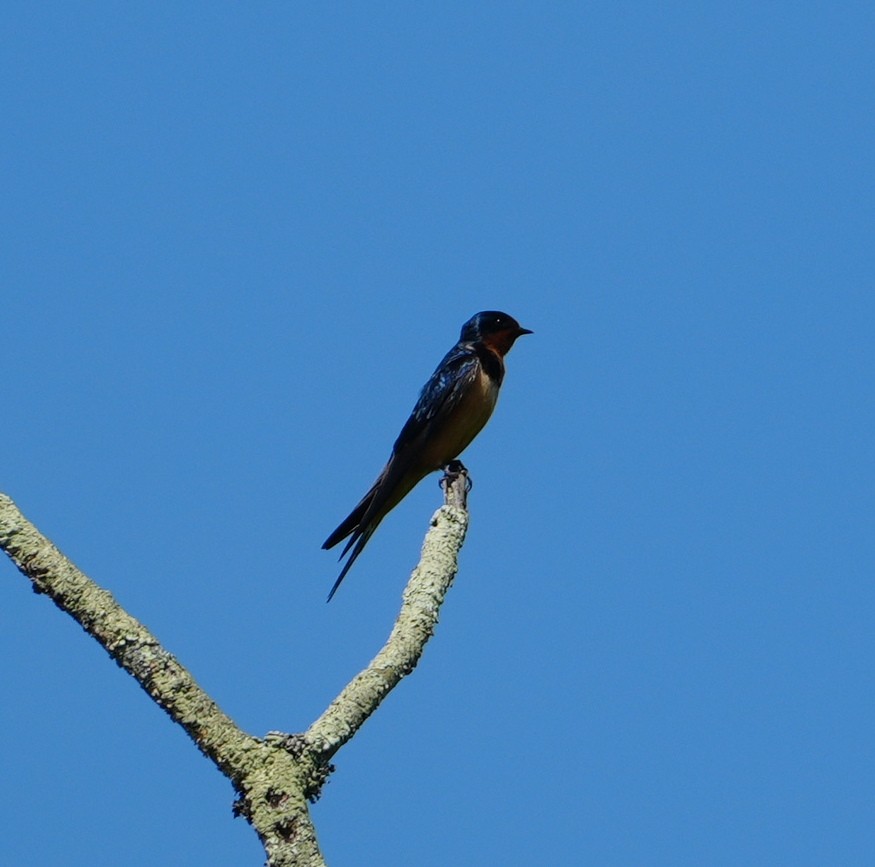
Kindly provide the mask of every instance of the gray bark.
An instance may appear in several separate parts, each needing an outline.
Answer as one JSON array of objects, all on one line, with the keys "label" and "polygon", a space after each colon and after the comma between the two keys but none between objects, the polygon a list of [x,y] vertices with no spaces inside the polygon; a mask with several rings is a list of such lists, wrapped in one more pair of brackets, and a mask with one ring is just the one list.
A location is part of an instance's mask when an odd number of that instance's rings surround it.
[{"label": "gray bark", "polygon": [[200,751],[231,781],[238,795],[234,811],[247,819],[263,843],[269,867],[316,867],[324,864],[307,803],[316,799],[332,767],[329,760],[348,742],[399,681],[413,670],[437,624],[439,609],[457,571],[457,559],[467,528],[466,494],[467,478],[463,471],[445,479],[446,503],[434,515],[422,549],[422,556],[406,587],[400,612],[388,640],[371,663],[357,675],[303,735],[271,733],[260,739],[241,730],[200,687],[185,667],[139,622],[120,606],[113,596],[85,575],[24,517],[10,498],[0,493],[0,547],[32,583],[34,590],[49,597],[60,609],[71,615],[189,736]]}]

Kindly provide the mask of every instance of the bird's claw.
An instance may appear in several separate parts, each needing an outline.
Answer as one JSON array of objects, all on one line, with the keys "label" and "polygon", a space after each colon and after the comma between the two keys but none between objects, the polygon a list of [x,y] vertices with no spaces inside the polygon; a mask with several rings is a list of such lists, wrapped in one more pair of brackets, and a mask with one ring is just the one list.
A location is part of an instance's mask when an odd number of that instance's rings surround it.
[{"label": "bird's claw", "polygon": [[[464,464],[459,459],[454,459],[443,467],[444,473],[440,480],[440,485],[444,493],[447,504],[454,504],[466,509],[466,497],[472,488],[473,483]],[[455,483],[464,476],[464,492],[458,491]]]}]

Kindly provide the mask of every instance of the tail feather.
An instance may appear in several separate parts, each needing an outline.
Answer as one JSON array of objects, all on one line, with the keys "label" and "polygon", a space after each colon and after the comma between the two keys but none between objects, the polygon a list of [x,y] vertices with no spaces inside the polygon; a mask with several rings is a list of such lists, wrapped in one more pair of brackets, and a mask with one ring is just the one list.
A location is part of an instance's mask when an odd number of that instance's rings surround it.
[{"label": "tail feather", "polygon": [[322,545],[322,549],[329,550],[347,538],[346,543],[338,559],[342,560],[352,548],[352,554],[344,565],[327,598],[330,601],[353,564],[363,549],[373,533],[379,521],[368,527],[366,522],[373,510],[373,506],[380,489],[382,475],[352,511],[329,536]]},{"label": "tail feather", "polygon": [[372,487],[347,517],[331,534],[322,545],[323,549],[330,549],[349,537],[339,558],[341,560],[351,551],[349,556],[328,596],[329,602],[351,567],[385,516],[410,490],[427,472],[418,468],[412,472],[397,461],[390,461]]},{"label": "tail feather", "polygon": [[350,547],[354,545],[352,552],[349,558],[343,566],[339,575],[329,593],[326,602],[330,602],[335,593],[351,567],[367,543],[376,528],[375,526],[360,533],[357,531],[353,534],[345,547],[340,559],[346,554]]},{"label": "tail feather", "polygon": [[[384,488],[383,484],[387,473],[388,466],[381,473],[372,486],[350,513],[323,543],[322,548],[326,550],[330,549],[352,534],[354,540],[359,535],[355,531],[368,522],[369,514],[373,514],[375,502]],[[341,555],[341,560],[352,543],[351,539]]]},{"label": "tail feather", "polygon": [[[329,536],[325,541],[321,547],[325,550],[331,549],[342,541],[348,536],[353,533],[370,505],[375,493],[376,486],[369,491],[358,505],[353,510]],[[340,558],[345,554],[349,546],[347,546]]]}]

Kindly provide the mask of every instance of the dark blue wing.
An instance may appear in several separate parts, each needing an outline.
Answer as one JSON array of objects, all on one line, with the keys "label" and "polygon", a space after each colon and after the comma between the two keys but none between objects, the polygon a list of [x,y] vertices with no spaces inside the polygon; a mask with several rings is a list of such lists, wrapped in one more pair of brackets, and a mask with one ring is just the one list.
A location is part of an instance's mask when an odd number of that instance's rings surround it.
[{"label": "dark blue wing", "polygon": [[457,345],[445,356],[423,388],[414,409],[401,431],[393,447],[393,453],[397,454],[407,445],[417,439],[428,423],[439,416],[448,414],[463,396],[467,387],[478,374],[480,362],[475,352],[471,349],[462,345]]},{"label": "dark blue wing", "polygon": [[341,560],[351,549],[351,553],[329,595],[330,600],[354,562],[387,512],[429,471],[434,468],[422,462],[423,440],[441,426],[441,422],[452,415],[452,411],[480,372],[480,362],[474,350],[464,345],[457,345],[444,358],[423,388],[414,409],[394,444],[392,457],[370,490],[350,514],[327,539],[322,548],[330,548],[349,536],[341,555]]}]

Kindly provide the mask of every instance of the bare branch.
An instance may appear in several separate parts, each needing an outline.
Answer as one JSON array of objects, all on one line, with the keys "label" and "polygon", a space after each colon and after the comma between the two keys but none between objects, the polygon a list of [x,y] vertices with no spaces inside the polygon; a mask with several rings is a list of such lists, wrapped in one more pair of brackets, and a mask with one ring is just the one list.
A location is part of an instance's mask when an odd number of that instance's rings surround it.
[{"label": "bare branch", "polygon": [[311,748],[326,759],[334,755],[340,747],[350,739],[402,678],[412,672],[437,624],[439,610],[458,570],[458,557],[468,526],[466,499],[469,483],[467,472],[460,462],[455,460],[442,480],[446,502],[434,515],[423,545],[420,562],[413,572],[404,592],[401,610],[386,644],[367,667],[357,675],[307,731],[305,737]]},{"label": "bare branch", "polygon": [[332,769],[328,760],[349,740],[397,683],[414,669],[437,624],[439,609],[456,574],[458,554],[467,530],[466,496],[469,484],[466,469],[454,461],[442,481],[446,503],[434,515],[422,549],[422,556],[405,589],[401,610],[387,643],[371,663],[344,690],[304,736],[271,734],[261,740],[242,731],[197,684],[191,674],[162,646],[151,632],[123,609],[111,595],[85,575],[24,517],[9,497],[0,493],[0,547],[32,583],[35,591],[46,595],[96,639],[116,662],[136,680],[232,782],[239,795],[234,810],[250,822],[264,845],[270,867],[324,867],[306,801],[317,798],[322,784]]},{"label": "bare branch", "polygon": [[141,623],[124,611],[111,594],[89,579],[25,518],[9,497],[0,493],[0,546],[32,583],[35,590],[50,597],[60,609],[69,614],[106,649],[110,656],[137,680],[158,705],[187,732],[200,750],[231,780],[240,795],[237,811],[251,822],[266,849],[271,867],[317,867],[323,865],[305,796],[313,762],[308,757],[297,760],[288,751],[243,732],[198,685],[190,674]]}]

